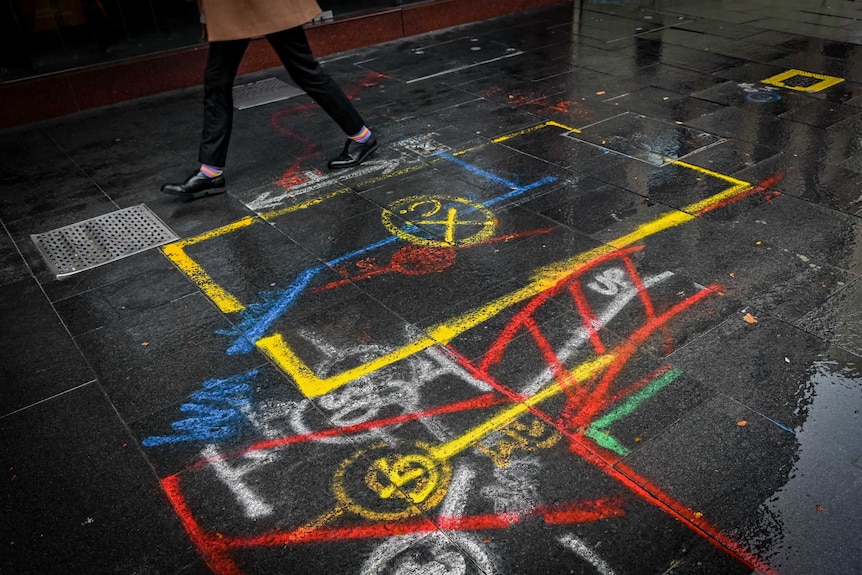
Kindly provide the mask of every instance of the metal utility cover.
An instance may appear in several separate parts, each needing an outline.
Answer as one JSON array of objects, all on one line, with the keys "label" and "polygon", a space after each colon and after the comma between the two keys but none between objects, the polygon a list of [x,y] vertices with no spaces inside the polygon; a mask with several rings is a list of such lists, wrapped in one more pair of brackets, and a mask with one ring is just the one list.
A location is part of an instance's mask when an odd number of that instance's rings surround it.
[{"label": "metal utility cover", "polygon": [[304,93],[301,89],[285,82],[277,78],[269,78],[262,80],[234,87],[233,92],[234,108],[238,110],[242,110],[275,102],[287,99]]},{"label": "metal utility cover", "polygon": [[160,220],[149,208],[142,204],[93,218],[44,233],[30,236],[57,278],[63,278],[179,239],[177,235]]}]

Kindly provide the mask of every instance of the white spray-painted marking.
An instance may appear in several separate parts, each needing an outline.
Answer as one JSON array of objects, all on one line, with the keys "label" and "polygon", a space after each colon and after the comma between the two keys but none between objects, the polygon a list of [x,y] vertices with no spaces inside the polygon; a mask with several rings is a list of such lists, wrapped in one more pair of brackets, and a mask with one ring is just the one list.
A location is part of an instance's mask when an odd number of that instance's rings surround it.
[{"label": "white spray-painted marking", "polygon": [[246,204],[249,209],[259,213],[281,206],[285,199],[307,194],[320,190],[328,186],[336,186],[346,181],[374,174],[388,175],[407,163],[403,158],[389,160],[370,160],[348,173],[336,175],[324,175],[316,171],[304,171],[297,175],[308,180],[286,190],[270,191],[263,192]]},{"label": "white spray-painted marking", "polygon": [[263,500],[243,481],[243,477],[264,466],[273,462],[275,458],[271,452],[263,452],[257,451],[248,453],[241,464],[234,466],[230,465],[223,460],[215,445],[208,445],[202,452],[202,456],[209,461],[211,467],[217,476],[234,495],[237,501],[242,508],[247,518],[255,519],[270,516],[273,512],[273,508]]},{"label": "white spray-painted marking", "polygon": [[494,510],[496,514],[510,513],[536,507],[541,501],[541,497],[538,491],[540,466],[539,460],[534,457],[524,457],[518,458],[512,457],[506,467],[495,467],[493,472],[494,483],[484,486],[481,490],[481,494],[493,502]]},{"label": "white spray-painted marking", "polygon": [[[389,538],[375,549],[363,565],[361,571],[361,575],[379,575],[391,573],[395,575],[466,575],[468,565],[464,553],[479,567],[482,573],[493,575],[498,573],[496,563],[488,554],[487,547],[481,544],[475,534],[455,531],[444,532],[435,531],[429,534],[413,534]],[[440,510],[442,516],[456,517],[464,514],[470,489],[475,479],[475,470],[465,465],[455,470],[448,492]]]},{"label": "white spray-painted marking", "polygon": [[559,542],[596,568],[601,575],[615,575],[615,571],[592,549],[579,539],[569,533],[558,538]]},{"label": "white spray-painted marking", "polygon": [[[487,383],[472,376],[440,348],[433,347],[396,363],[356,379],[348,384],[317,399],[317,406],[334,425],[341,427],[365,423],[381,416],[391,416],[423,410],[423,388],[433,388],[434,382],[447,375],[452,375],[483,393],[492,390]],[[391,351],[382,346],[368,344],[340,350],[315,334],[300,332],[302,336],[318,349],[325,358],[314,365],[315,372],[324,378],[338,373],[344,366],[371,360]],[[292,413],[291,426],[296,433],[304,434],[319,430],[317,413],[311,405],[301,405]],[[387,428],[378,428],[350,438],[337,436],[318,440],[325,443],[334,444],[345,443],[369,436],[394,440]],[[453,434],[435,418],[425,417],[419,420],[439,442],[451,439]]]},{"label": "white spray-painted marking", "polygon": [[[638,291],[630,285],[620,287],[625,289],[618,290],[614,299],[608,306],[596,319],[594,326],[598,329],[608,324],[630,302],[638,295]],[[589,338],[589,332],[582,326],[576,330],[574,334],[556,353],[561,362],[565,363],[576,351],[580,349]],[[550,367],[546,367],[521,393],[528,395],[534,394],[547,385],[554,377]],[[674,274],[668,271],[646,279],[643,282],[646,289],[672,276]],[[603,281],[608,280],[607,272],[601,275]],[[593,290],[593,283],[587,285]]]}]

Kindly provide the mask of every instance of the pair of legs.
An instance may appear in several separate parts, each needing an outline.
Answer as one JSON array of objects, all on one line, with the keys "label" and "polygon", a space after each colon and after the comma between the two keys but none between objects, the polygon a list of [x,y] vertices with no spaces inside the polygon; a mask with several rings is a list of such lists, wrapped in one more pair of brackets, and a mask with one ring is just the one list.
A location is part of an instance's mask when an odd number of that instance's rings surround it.
[{"label": "pair of legs", "polygon": [[[191,198],[222,193],[225,187],[223,172],[226,162],[233,121],[233,85],[239,65],[249,43],[248,39],[211,42],[205,74],[204,119],[199,152],[200,169],[183,183],[165,184],[161,190],[166,193]],[[301,88],[335,121],[348,137],[342,153],[329,162],[329,169],[348,168],[362,163],[376,150],[377,142],[350,101],[339,87],[313,57],[303,28],[300,26],[266,36],[295,83]]]},{"label": "pair of legs", "polygon": [[[248,39],[211,42],[205,76],[204,121],[199,152],[199,162],[220,168],[225,167],[233,120],[232,88],[239,65],[249,43]],[[357,135],[364,130],[364,122],[342,90],[322,68],[313,56],[303,28],[300,26],[266,36],[294,82],[302,89],[335,121],[348,137]]]}]

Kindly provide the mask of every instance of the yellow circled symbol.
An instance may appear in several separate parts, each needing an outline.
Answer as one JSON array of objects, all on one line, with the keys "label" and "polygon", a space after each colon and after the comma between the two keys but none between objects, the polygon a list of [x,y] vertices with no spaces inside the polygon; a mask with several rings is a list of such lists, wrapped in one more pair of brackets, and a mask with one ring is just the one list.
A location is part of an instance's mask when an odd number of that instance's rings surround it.
[{"label": "yellow circled symbol", "polygon": [[[395,236],[418,245],[433,247],[447,247],[469,245],[485,240],[492,236],[498,223],[497,218],[491,210],[479,203],[475,203],[463,198],[444,195],[431,195],[427,196],[410,196],[396,201],[383,211],[382,220],[385,227]],[[422,237],[407,230],[413,226],[428,230],[435,234],[442,233],[443,239]]]},{"label": "yellow circled symbol", "polygon": [[[424,453],[417,452],[402,454],[392,452],[390,447],[381,442],[366,450],[360,450],[343,462],[334,476],[333,489],[336,498],[343,507],[367,519],[393,521],[417,515],[438,505],[445,497],[451,478],[451,467],[445,462],[440,461]],[[372,458],[372,462],[364,474],[364,484],[367,489],[368,501],[361,502],[349,493],[346,485],[348,474],[354,466],[361,466],[373,452],[383,450],[391,452],[385,455]],[[427,446],[416,444],[422,451],[427,450]]]}]

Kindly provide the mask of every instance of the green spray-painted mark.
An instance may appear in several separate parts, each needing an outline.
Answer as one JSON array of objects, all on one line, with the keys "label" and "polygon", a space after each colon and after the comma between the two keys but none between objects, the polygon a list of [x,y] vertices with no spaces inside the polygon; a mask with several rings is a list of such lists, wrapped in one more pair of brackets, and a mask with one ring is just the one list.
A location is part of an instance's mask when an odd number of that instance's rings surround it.
[{"label": "green spray-painted mark", "polygon": [[624,456],[631,451],[613,437],[606,432],[607,428],[620,419],[630,414],[645,401],[679,377],[683,372],[678,369],[671,369],[645,386],[639,391],[631,396],[621,405],[591,424],[585,434],[601,446],[609,450]]}]

